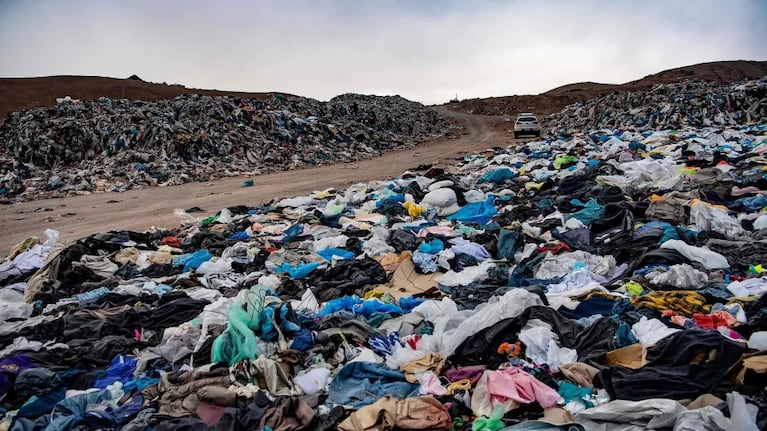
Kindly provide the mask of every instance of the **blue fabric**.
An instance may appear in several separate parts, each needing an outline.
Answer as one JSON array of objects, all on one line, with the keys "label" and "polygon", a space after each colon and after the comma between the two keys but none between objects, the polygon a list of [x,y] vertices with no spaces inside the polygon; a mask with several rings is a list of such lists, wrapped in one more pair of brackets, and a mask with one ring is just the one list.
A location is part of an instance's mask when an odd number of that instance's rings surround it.
[{"label": "blue fabric", "polygon": [[418,251],[425,253],[431,254],[435,254],[440,252],[440,251],[444,250],[444,244],[440,239],[435,239],[430,242],[422,242],[418,247]]},{"label": "blue fabric", "polygon": [[350,259],[355,257],[355,253],[339,248],[327,248],[317,252],[317,254],[323,258],[328,261],[332,261],[333,257],[335,256],[339,257],[343,259]]},{"label": "blue fabric", "polygon": [[122,383],[125,383],[133,379],[133,374],[136,368],[137,360],[131,358],[124,355],[117,355],[111,362],[106,371],[106,376],[95,381],[92,387],[102,389],[118,381]]},{"label": "blue fabric", "polygon": [[610,316],[616,302],[612,300],[602,297],[592,297],[581,302],[572,310],[568,309],[565,307],[559,307],[558,312],[562,315],[571,319],[578,319],[595,315]]},{"label": "blue fabric", "polygon": [[88,405],[101,403],[102,402],[112,400],[111,394],[107,389],[99,391],[76,395],[65,399],[54,406],[53,413],[54,418],[45,430],[48,431],[67,431],[83,421],[83,416]]},{"label": "blue fabric", "polygon": [[301,264],[294,266],[287,263],[283,263],[274,269],[274,272],[279,273],[287,273],[291,278],[296,279],[300,279],[305,277],[308,275],[318,267],[320,266],[320,262],[312,262],[305,264]]},{"label": "blue fabric", "polygon": [[516,174],[510,169],[505,167],[492,170],[485,173],[478,181],[478,183],[500,183],[505,181],[516,177]]},{"label": "blue fabric", "polygon": [[412,296],[408,297],[403,297],[399,299],[399,305],[403,310],[405,312],[409,312],[416,307],[422,303],[426,301],[426,298],[416,298]]},{"label": "blue fabric", "polygon": [[364,362],[353,362],[344,366],[330,383],[328,401],[335,404],[348,405],[356,409],[373,403],[378,399],[388,394],[395,394],[399,397],[404,398],[418,396],[419,385],[409,383],[405,379],[404,373],[400,371],[387,369],[384,365]]},{"label": "blue fabric", "polygon": [[247,240],[251,237],[244,231],[240,231],[227,238],[227,240],[234,241],[238,241]]},{"label": "blue fabric", "polygon": [[591,199],[586,203],[582,209],[576,212],[567,215],[567,219],[574,218],[578,220],[585,225],[591,224],[591,222],[604,216],[604,207],[599,204],[596,199]]},{"label": "blue fabric", "polygon": [[302,351],[306,351],[312,348],[314,344],[314,337],[311,331],[307,329],[301,329],[295,336],[291,345],[290,349]]},{"label": "blue fabric", "polygon": [[114,423],[122,425],[130,421],[139,411],[143,409],[144,398],[141,394],[137,394],[124,404],[114,409],[110,408],[106,409],[111,416]]},{"label": "blue fabric", "polygon": [[34,419],[44,415],[49,414],[54,406],[65,397],[67,388],[62,386],[53,390],[42,396],[38,397],[33,396],[19,409],[17,417]]},{"label": "blue fabric", "polygon": [[184,266],[183,271],[186,272],[192,269],[197,269],[203,263],[209,261],[213,256],[207,250],[202,249],[190,254],[178,257],[173,260],[173,264],[179,266]]},{"label": "blue fabric", "polygon": [[392,205],[394,203],[405,203],[405,196],[401,194],[396,194],[383,199],[379,199],[381,200],[376,201],[376,209],[381,209],[388,205]]},{"label": "blue fabric", "polygon": [[398,305],[385,303],[375,299],[370,299],[354,306],[353,311],[357,314],[365,316],[370,316],[377,313],[397,314],[395,315],[403,314],[403,310]]},{"label": "blue fabric", "polygon": [[351,311],[355,305],[363,303],[363,299],[355,296],[344,296],[326,302],[322,309],[317,313],[317,317],[323,317],[343,310],[347,310]]},{"label": "blue fabric", "polygon": [[483,202],[470,203],[464,206],[457,212],[447,217],[448,220],[470,222],[474,222],[483,225],[488,223],[492,217],[498,214],[497,210],[494,205],[495,196],[491,195]]},{"label": "blue fabric", "polygon": [[295,224],[286,229],[283,234],[282,242],[287,243],[291,241],[296,237],[303,233],[303,226],[299,224]]},{"label": "blue fabric", "polygon": [[439,269],[435,260],[435,255],[430,254],[419,251],[415,251],[412,256],[412,260],[417,269],[421,271],[420,272],[425,274],[437,272]]},{"label": "blue fabric", "polygon": [[140,391],[144,389],[149,386],[153,385],[159,382],[160,378],[140,377],[136,379],[129,381],[124,384],[123,389],[127,394],[134,391]]},{"label": "blue fabric", "polygon": [[763,207],[767,207],[767,196],[763,195],[759,195],[759,196],[743,198],[736,201],[738,203],[742,204],[746,208],[752,211],[756,211],[762,209]]},{"label": "blue fabric", "polygon": [[[280,303],[273,302],[262,310],[261,321],[261,325],[256,332],[257,336],[266,341],[274,341],[280,336],[275,326],[275,322],[279,322],[280,331],[285,334],[291,334],[299,331],[301,327],[288,319],[289,307],[282,306]],[[279,309],[279,319],[275,319],[275,312]]]},{"label": "blue fabric", "polygon": [[594,407],[592,402],[584,400],[592,395],[593,388],[580,386],[567,381],[558,381],[559,388],[557,392],[564,399],[566,404],[572,401],[577,401],[583,404],[587,407]]},{"label": "blue fabric", "polygon": [[371,336],[368,340],[368,344],[373,351],[380,355],[385,357],[389,356],[393,353],[393,349],[395,345],[401,345],[398,331],[392,331],[388,337],[376,336]]},{"label": "blue fabric", "polygon": [[616,345],[619,347],[625,347],[637,343],[638,341],[631,331],[631,327],[625,322],[621,320],[616,316],[613,316],[613,320],[618,323],[618,327],[616,328],[615,337]]},{"label": "blue fabric", "polygon": [[403,314],[402,308],[397,305],[384,303],[376,299],[364,300],[355,296],[344,296],[326,302],[322,309],[318,312],[317,316],[322,317],[342,311],[351,311],[358,315],[369,316],[379,312],[390,314]]},{"label": "blue fabric", "polygon": [[663,228],[664,233],[659,243],[663,243],[671,239],[681,240],[679,233],[681,230],[683,234],[690,238],[697,238],[698,232],[683,226],[674,226],[669,223],[661,221],[652,221],[643,225],[637,229],[637,233],[641,233],[643,230],[655,228]]}]

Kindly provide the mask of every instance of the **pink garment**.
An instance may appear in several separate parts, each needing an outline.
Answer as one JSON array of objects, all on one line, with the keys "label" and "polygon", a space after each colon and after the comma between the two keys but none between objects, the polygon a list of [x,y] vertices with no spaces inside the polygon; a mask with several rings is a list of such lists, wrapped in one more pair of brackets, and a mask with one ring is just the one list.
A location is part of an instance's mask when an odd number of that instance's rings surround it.
[{"label": "pink garment", "polygon": [[441,383],[437,375],[432,372],[428,372],[418,376],[418,379],[421,385],[419,391],[422,394],[431,394],[439,396],[447,395],[447,390]]},{"label": "pink garment", "polygon": [[519,403],[527,404],[537,401],[544,408],[552,407],[563,400],[559,394],[554,390],[538,380],[533,376],[517,368],[508,368],[495,371],[487,371],[487,389],[490,396],[490,400],[493,405],[496,401],[502,403],[509,399]]}]

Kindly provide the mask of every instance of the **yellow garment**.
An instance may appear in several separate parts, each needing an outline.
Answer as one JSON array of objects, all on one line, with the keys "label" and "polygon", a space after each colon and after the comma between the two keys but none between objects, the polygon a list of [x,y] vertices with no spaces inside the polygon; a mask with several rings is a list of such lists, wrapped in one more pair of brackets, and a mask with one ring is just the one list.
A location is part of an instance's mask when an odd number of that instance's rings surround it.
[{"label": "yellow garment", "polygon": [[639,296],[631,299],[631,304],[637,307],[644,306],[656,309],[661,311],[670,310],[684,316],[689,317],[696,313],[710,314],[711,306],[707,304],[705,298],[695,291],[654,291],[645,295]]},{"label": "yellow garment", "polygon": [[371,290],[366,293],[365,294],[363,299],[367,300],[375,298],[380,298],[384,296],[385,292],[384,292],[380,290],[375,289]]},{"label": "yellow garment", "polygon": [[327,198],[335,195],[326,190],[327,191],[316,191],[311,194],[311,198],[322,199]]},{"label": "yellow garment", "polygon": [[528,190],[540,190],[544,184],[545,183],[539,183],[529,182],[525,184],[525,189]]},{"label": "yellow garment", "polygon": [[15,257],[33,247],[41,243],[38,238],[33,236],[26,239],[12,247],[10,251],[5,260],[8,261],[13,260]]},{"label": "yellow garment", "polygon": [[409,201],[408,201],[403,204],[403,205],[408,211],[409,216],[414,218],[419,216],[426,210],[425,207],[419,205],[413,202]]},{"label": "yellow garment", "polygon": [[469,391],[471,388],[471,383],[470,379],[463,379],[456,382],[454,382],[447,386],[446,390],[448,394],[452,395],[456,390]]}]

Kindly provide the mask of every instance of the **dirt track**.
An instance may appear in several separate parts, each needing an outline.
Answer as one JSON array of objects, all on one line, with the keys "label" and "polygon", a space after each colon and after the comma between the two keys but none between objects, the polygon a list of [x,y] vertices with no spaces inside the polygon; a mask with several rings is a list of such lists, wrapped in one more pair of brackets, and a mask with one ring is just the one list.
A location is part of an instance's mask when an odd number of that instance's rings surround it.
[{"label": "dirt track", "polygon": [[[370,160],[276,173],[254,177],[255,187],[241,187],[244,177],[236,177],[203,183],[192,183],[178,186],[137,190],[120,193],[105,193],[19,203],[0,207],[0,256],[4,255],[11,246],[30,236],[44,237],[45,228],[58,229],[63,240],[74,240],[94,233],[120,229],[145,230],[153,226],[171,228],[178,226],[178,220],[173,214],[174,209],[200,207],[206,211],[195,216],[214,214],[222,208],[234,205],[257,205],[275,198],[289,197],[331,187],[342,188],[355,183],[392,177],[421,164],[448,164],[465,154],[482,150],[494,146],[505,146],[513,141],[493,126],[504,118],[457,113],[439,108],[440,113],[464,126],[464,133],[456,138],[442,138],[411,148],[395,151]],[[53,209],[48,211],[35,212],[36,209]]]}]

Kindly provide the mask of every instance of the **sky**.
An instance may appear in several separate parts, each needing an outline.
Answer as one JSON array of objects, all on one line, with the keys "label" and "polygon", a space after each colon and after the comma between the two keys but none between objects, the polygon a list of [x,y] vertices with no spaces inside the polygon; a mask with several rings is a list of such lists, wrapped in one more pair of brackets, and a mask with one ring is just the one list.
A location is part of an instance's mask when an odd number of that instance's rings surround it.
[{"label": "sky", "polygon": [[346,92],[385,95],[395,94],[424,103],[443,103],[457,95],[460,99],[521,94],[536,94],[568,83],[587,81],[621,83],[674,67],[719,60],[767,60],[767,0],[571,0],[442,0],[284,0],[280,1],[190,0],[0,0],[0,77],[18,77],[61,75],[87,75],[123,78],[135,74],[147,81],[183,84],[191,88],[208,88],[236,91],[279,91],[325,100]]}]

